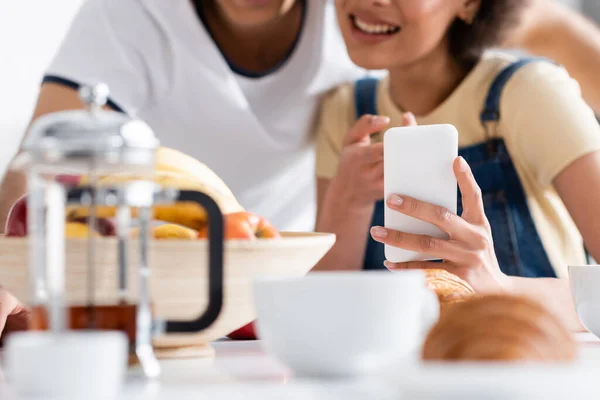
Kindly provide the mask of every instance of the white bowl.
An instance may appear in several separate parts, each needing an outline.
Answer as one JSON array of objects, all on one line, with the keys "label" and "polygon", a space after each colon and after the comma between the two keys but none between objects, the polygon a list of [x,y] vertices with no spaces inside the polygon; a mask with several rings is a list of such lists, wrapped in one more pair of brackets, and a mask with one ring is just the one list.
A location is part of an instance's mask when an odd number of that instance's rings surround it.
[{"label": "white bowl", "polygon": [[[316,233],[282,233],[282,237],[277,239],[243,240],[227,240],[225,244],[224,265],[224,298],[222,311],[215,323],[204,331],[192,334],[168,334],[154,339],[155,347],[171,349],[182,346],[198,346],[214,341],[252,321],[256,317],[252,294],[252,283],[254,278],[262,276],[298,277],[306,274],[327,252],[335,242],[335,235]],[[150,281],[152,308],[155,316],[162,319],[189,320],[197,318],[204,310],[208,302],[208,244],[206,240],[162,240],[152,242],[150,247],[151,275]],[[27,302],[29,291],[27,262],[28,254],[27,238],[0,238],[0,281],[5,288]],[[101,304],[118,304],[117,241],[114,237],[96,239],[98,257],[96,265],[95,286],[95,300]],[[87,241],[83,239],[68,239],[67,244],[67,276],[66,281],[68,301],[73,304],[87,304]],[[136,268],[129,268],[130,297],[135,301],[138,291],[138,276]],[[139,241],[132,240],[130,249],[131,265],[138,265]]]},{"label": "white bowl", "polygon": [[414,360],[425,336],[438,317],[439,307],[436,295],[426,288],[423,272],[409,271],[392,274],[386,271],[376,272],[350,272],[312,273],[303,278],[268,278],[256,280],[254,287],[258,319],[258,331],[266,350],[293,369],[297,375],[313,377],[353,377],[373,374],[396,362]]},{"label": "white bowl", "polygon": [[569,276],[572,295],[576,310],[582,324],[591,332],[595,335],[600,338],[600,266],[596,265],[587,265],[585,266],[569,266]]},{"label": "white bowl", "polygon": [[117,398],[124,382],[128,358],[128,342],[125,334],[118,332],[71,331],[57,336],[47,332],[30,332],[14,333],[8,337],[6,347],[7,375],[10,384],[17,393],[23,396],[48,399],[106,399]]}]

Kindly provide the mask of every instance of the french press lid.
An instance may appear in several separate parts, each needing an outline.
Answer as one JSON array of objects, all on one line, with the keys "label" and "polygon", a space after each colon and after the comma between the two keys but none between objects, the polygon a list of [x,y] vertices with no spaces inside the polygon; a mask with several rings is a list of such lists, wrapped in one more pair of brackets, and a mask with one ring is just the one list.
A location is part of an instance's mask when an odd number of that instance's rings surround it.
[{"label": "french press lid", "polygon": [[23,152],[17,157],[14,168],[25,168],[34,165],[42,171],[46,170],[53,173],[86,173],[90,168],[90,162],[94,164],[93,168],[100,174],[113,172],[125,169],[129,171],[154,167],[155,155],[159,142],[150,127],[143,121],[119,112],[103,110],[102,107],[108,102],[109,90],[105,84],[100,83],[92,86],[83,86],[79,91],[79,97],[88,110],[75,110],[52,113],[38,118],[32,126],[23,146]]}]

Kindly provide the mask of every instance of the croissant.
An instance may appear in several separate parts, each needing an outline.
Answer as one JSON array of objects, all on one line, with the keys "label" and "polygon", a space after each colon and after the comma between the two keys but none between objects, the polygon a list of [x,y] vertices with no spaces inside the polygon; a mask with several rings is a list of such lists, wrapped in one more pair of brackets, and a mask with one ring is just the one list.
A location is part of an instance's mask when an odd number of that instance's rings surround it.
[{"label": "croissant", "polygon": [[441,269],[431,269],[425,271],[427,287],[437,294],[440,305],[441,311],[445,311],[447,307],[466,300],[475,294],[475,292],[469,284],[457,276]]},{"label": "croissant", "polygon": [[456,305],[442,314],[438,322],[426,337],[422,352],[423,360],[468,361],[521,361],[544,362],[572,361],[576,355],[576,345],[568,330],[547,310],[541,305],[526,298],[500,295],[492,295],[481,297],[476,297]]}]

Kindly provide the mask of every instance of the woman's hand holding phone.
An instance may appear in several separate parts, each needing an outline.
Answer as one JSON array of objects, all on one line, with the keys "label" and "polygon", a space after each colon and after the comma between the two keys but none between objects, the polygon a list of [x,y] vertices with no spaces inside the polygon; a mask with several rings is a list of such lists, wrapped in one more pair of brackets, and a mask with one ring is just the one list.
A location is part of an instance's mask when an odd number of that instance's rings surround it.
[{"label": "woman's hand holding phone", "polygon": [[464,212],[459,216],[442,207],[430,204],[399,194],[390,195],[387,201],[388,206],[395,211],[434,225],[449,235],[448,240],[401,232],[380,227],[373,227],[370,232],[375,240],[388,245],[406,250],[429,254],[444,261],[441,265],[423,261],[400,263],[385,263],[389,269],[422,269],[443,268],[470,283],[475,291],[483,293],[503,292],[507,290],[511,280],[500,270],[494,249],[490,225],[484,211],[482,195],[469,166],[463,158],[459,157],[455,160],[453,168],[462,196]]}]

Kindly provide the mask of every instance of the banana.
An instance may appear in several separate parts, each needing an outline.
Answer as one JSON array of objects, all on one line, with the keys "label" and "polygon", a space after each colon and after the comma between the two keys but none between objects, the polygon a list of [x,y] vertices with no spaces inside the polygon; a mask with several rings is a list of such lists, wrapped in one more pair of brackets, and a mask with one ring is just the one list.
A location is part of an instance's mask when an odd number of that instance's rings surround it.
[{"label": "banana", "polygon": [[174,239],[193,240],[197,238],[197,231],[179,225],[171,224],[165,224],[156,227],[152,230],[152,234],[153,238],[158,240],[165,239]]},{"label": "banana", "polygon": [[[208,167],[204,164],[190,156],[177,150],[165,147],[161,147],[156,151],[155,172],[169,172],[187,176],[191,179],[212,187],[215,191],[220,192],[225,196],[234,197],[231,191],[221,178]],[[84,185],[89,184],[89,180],[87,176],[81,176],[79,185]]]},{"label": "banana", "polygon": [[65,226],[65,234],[67,238],[87,238],[91,234],[96,237],[101,235],[99,233],[91,230],[88,225],[80,222],[67,222]]},{"label": "banana", "polygon": [[228,196],[234,198],[234,195],[222,179],[217,176],[213,171],[204,164],[192,157],[179,151],[166,147],[162,147],[157,150],[156,157],[156,171],[167,172],[172,172],[187,175],[196,180],[212,188],[216,191],[222,193],[223,196]]},{"label": "banana", "polygon": [[[192,157],[173,149],[162,147],[157,150],[156,156],[155,173],[153,179],[156,184],[164,188],[175,188],[181,190],[192,190],[202,192],[211,197],[218,205],[223,213],[227,214],[244,211],[243,207],[237,202],[234,195],[224,182],[208,167]],[[205,210],[193,203],[177,203],[179,204],[158,205],[153,208],[153,219],[180,225],[196,230],[200,230],[205,226],[207,217]],[[142,178],[139,176],[123,173],[101,177],[98,181],[98,187],[118,186]],[[70,220],[87,217],[89,213],[88,207],[72,206],[67,209],[67,218]],[[116,213],[116,208],[112,206],[99,206],[96,210],[97,218],[113,218]],[[79,184],[84,185],[90,181],[84,176]],[[137,210],[133,209],[132,214],[137,217]]]}]

